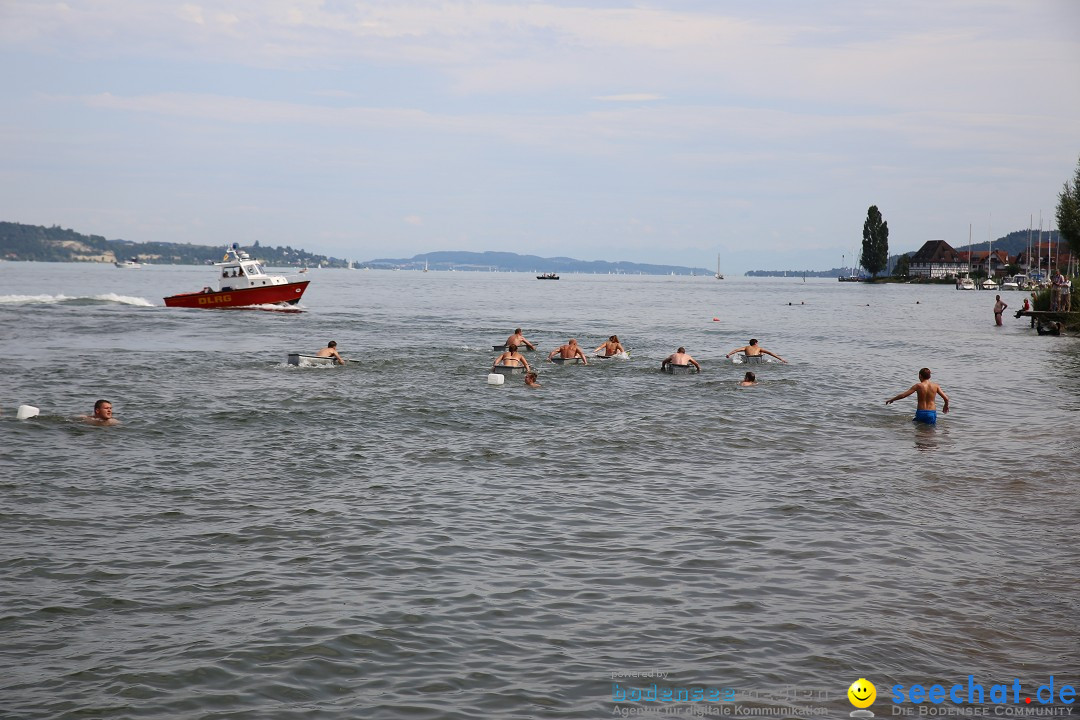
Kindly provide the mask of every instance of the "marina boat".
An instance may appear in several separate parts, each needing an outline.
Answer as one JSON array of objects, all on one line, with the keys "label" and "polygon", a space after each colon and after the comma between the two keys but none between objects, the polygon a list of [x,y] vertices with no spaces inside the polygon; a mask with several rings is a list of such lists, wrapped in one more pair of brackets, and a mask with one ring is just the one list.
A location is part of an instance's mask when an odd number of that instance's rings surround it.
[{"label": "marina boat", "polygon": [[976,290],[975,284],[972,278],[964,276],[966,277],[957,278],[956,289],[961,290]]},{"label": "marina boat", "polygon": [[1016,276],[1006,276],[1003,280],[1000,290],[1005,291],[1017,291],[1021,289],[1020,283],[1018,281]]},{"label": "marina boat", "polygon": [[240,249],[236,242],[227,250],[223,261],[214,264],[218,274],[218,289],[214,290],[208,286],[197,292],[184,293],[165,297],[164,302],[167,307],[206,308],[219,308],[242,307],[257,305],[293,305],[299,302],[310,281],[290,282],[285,276],[268,274],[259,262]]},{"label": "marina boat", "polygon": [[997,282],[993,279],[988,277],[982,281],[981,286],[982,290],[998,290],[999,288]]},{"label": "marina boat", "polygon": [[536,279],[541,280],[559,280],[559,275],[555,273],[544,273],[544,274],[536,276]]},{"label": "marina boat", "polygon": [[142,265],[138,260],[138,258],[131,258],[124,261],[117,261],[113,264],[118,268],[125,269],[137,269],[142,267]]}]

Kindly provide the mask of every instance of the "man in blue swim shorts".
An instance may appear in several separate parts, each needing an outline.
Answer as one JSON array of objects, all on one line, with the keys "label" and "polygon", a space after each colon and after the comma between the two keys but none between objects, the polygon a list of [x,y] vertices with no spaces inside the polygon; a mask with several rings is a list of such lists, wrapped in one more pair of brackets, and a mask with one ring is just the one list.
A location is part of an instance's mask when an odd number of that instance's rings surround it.
[{"label": "man in blue swim shorts", "polygon": [[931,371],[927,368],[922,368],[919,372],[920,381],[907,390],[885,401],[885,404],[890,404],[897,400],[907,397],[917,392],[917,410],[913,421],[931,425],[936,424],[937,415],[936,410],[936,396],[940,395],[943,399],[943,413],[949,413],[950,400],[939,385],[930,381]]}]

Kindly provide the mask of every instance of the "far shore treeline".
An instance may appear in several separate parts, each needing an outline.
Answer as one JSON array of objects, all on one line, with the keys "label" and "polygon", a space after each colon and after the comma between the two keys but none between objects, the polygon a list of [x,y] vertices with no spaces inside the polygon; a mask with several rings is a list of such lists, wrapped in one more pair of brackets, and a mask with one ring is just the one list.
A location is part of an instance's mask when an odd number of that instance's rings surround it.
[{"label": "far shore treeline", "polygon": [[[407,258],[386,258],[352,262],[347,259],[310,253],[300,249],[265,246],[256,241],[252,243],[240,242],[241,246],[266,265],[274,267],[293,267],[360,268],[418,270],[427,267],[432,270],[529,272],[608,273],[662,275],[712,275],[707,268],[625,262],[587,261],[564,257],[547,258],[503,252],[438,251]],[[224,245],[209,246],[161,242],[135,242],[124,240],[109,240],[100,236],[86,235],[57,226],[45,227],[0,221],[0,259],[18,261],[59,262],[111,262],[136,258],[141,262],[155,264],[208,264],[222,260]]]},{"label": "far shore treeline", "polygon": [[[295,267],[358,268],[418,270],[426,266],[431,270],[580,273],[670,275],[711,275],[715,272],[705,268],[625,262],[584,261],[566,257],[547,258],[504,252],[437,251],[406,258],[383,258],[365,261],[356,261],[311,253],[288,246],[283,247],[265,246],[255,241],[239,243],[266,265],[274,267]],[[194,265],[208,264],[222,260],[225,245],[200,245],[164,242],[136,242],[83,234],[57,226],[47,227],[0,221],[0,259],[14,261],[59,262],[112,262],[137,258],[143,263]],[[751,270],[745,276],[835,277],[851,274],[852,268],[836,268],[825,270]],[[1029,231],[1025,228],[994,240],[993,247],[1016,255],[1027,247]],[[956,247],[959,251],[987,249],[988,242]],[[900,255],[889,256],[887,273],[891,271]],[[1056,242],[1058,233],[1054,230],[1049,240]]]}]

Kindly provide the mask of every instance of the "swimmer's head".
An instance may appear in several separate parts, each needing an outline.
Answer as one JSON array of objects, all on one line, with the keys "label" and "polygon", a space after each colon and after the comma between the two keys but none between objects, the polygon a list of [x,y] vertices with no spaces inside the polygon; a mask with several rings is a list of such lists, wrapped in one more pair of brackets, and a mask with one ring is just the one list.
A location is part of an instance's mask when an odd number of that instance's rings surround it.
[{"label": "swimmer's head", "polygon": [[330,342],[329,340],[327,347],[330,348],[336,348],[337,344],[336,341],[331,340]]},{"label": "swimmer's head", "polygon": [[514,333],[520,335],[522,332],[521,328],[515,328]]},{"label": "swimmer's head", "polygon": [[746,372],[744,377],[744,381],[756,382],[756,376],[754,372]]},{"label": "swimmer's head", "polygon": [[680,346],[677,350],[678,353],[685,353],[685,348]]},{"label": "swimmer's head", "polygon": [[750,346],[754,346],[758,344],[758,340],[756,339],[750,339],[749,344]]},{"label": "swimmer's head", "polygon": [[919,370],[919,376],[920,380],[926,380],[930,379],[931,375],[930,369],[925,367]]},{"label": "swimmer's head", "polygon": [[618,343],[619,341],[617,335],[611,335],[609,339],[610,341]]},{"label": "swimmer's head", "polygon": [[512,353],[517,351],[517,347],[519,347],[515,344],[511,343],[512,344],[507,345],[507,350]]}]

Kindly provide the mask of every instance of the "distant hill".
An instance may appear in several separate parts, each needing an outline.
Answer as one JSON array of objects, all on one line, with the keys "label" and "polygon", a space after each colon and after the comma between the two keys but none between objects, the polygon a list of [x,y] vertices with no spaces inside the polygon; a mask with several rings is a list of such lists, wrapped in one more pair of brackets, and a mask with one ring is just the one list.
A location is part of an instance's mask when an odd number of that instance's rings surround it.
[{"label": "distant hill", "polygon": [[[46,227],[0,221],[0,258],[15,261],[61,262],[113,262],[119,259],[137,258],[143,262],[159,264],[207,264],[222,260],[224,253],[224,245],[211,246],[160,242],[141,243],[123,240],[111,240],[95,235],[85,235],[58,226]],[[347,261],[294,249],[288,246],[284,248],[263,246],[256,241],[252,246],[246,246],[255,258],[270,266],[303,266],[346,267]]]},{"label": "distant hill", "polygon": [[[208,264],[221,260],[225,247],[161,242],[135,242],[124,240],[110,240],[100,236],[81,234],[69,229],[0,222],[0,258],[15,261],[61,262],[107,262],[135,258],[143,262],[158,264]],[[551,272],[582,273],[712,275],[711,271],[704,268],[624,262],[584,261],[565,257],[547,258],[503,252],[440,251],[401,259],[382,259],[353,263],[353,267],[366,267],[388,269],[423,269],[426,263],[431,270]],[[349,260],[310,253],[290,247],[261,246],[257,240],[253,245],[243,245],[252,255],[266,265],[280,267],[295,266],[348,267]]]},{"label": "distant hill", "polygon": [[523,255],[507,252],[495,252],[439,251],[414,256],[410,258],[383,258],[360,263],[360,267],[410,269],[423,269],[425,265],[432,270],[529,272],[542,273],[571,273],[677,275],[713,275],[712,271],[706,269],[672,265],[645,264],[622,261],[587,261],[564,257],[545,258],[533,255]]}]

